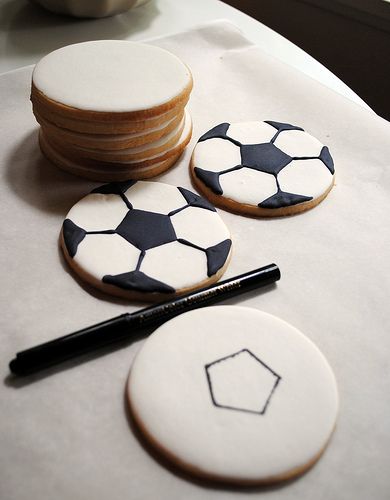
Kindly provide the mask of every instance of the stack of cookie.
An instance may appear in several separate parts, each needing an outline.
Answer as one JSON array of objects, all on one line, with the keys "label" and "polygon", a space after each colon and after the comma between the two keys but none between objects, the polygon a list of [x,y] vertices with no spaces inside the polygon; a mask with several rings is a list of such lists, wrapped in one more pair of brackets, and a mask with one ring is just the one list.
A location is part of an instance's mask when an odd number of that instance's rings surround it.
[{"label": "stack of cookie", "polygon": [[180,59],[163,49],[150,45],[124,41],[112,40],[88,42],[66,46],[47,55],[37,64],[33,72],[31,98],[35,117],[41,126],[39,141],[41,149],[45,156],[59,167],[77,175],[94,180],[103,181],[149,178],[159,174],[170,168],[177,160],[190,140],[192,131],[191,117],[185,107],[192,89],[192,77],[190,71]]}]

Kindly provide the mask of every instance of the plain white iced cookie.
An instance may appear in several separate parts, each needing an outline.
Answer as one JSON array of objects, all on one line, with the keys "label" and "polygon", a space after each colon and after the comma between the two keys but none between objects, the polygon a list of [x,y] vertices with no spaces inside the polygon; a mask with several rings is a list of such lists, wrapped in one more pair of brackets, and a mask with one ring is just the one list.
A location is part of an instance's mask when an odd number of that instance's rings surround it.
[{"label": "plain white iced cookie", "polygon": [[156,182],[126,181],[101,186],[75,204],[69,212],[63,224],[61,235],[61,243],[67,261],[80,277],[96,287],[108,293],[133,299],[159,300],[215,282],[223,273],[229,261],[231,250],[230,233],[212,205],[202,198],[186,189]]},{"label": "plain white iced cookie", "polygon": [[191,163],[191,173],[194,184],[212,203],[234,212],[260,216],[273,216],[288,215],[308,210],[323,200],[334,184],[334,164],[328,148],[301,128],[293,125],[271,121],[259,122],[222,123],[205,133],[199,140],[193,152]]},{"label": "plain white iced cookie", "polygon": [[128,396],[132,413],[138,425],[150,443],[179,466],[195,475],[226,482],[245,484],[259,484],[288,479],[303,472],[317,460],[324,450],[335,426],[338,410],[338,394],[335,378],[327,361],[315,345],[299,331],[279,318],[254,309],[232,306],[218,306],[195,310],[181,315],[159,327],[147,340],[138,354],[132,366],[128,383]]},{"label": "plain white iced cookie", "polygon": [[[166,50],[151,45],[119,40],[99,40],[69,45],[56,50],[43,57],[36,65],[33,74],[33,97],[40,99],[48,99],[66,106],[77,110],[110,113],[132,113],[145,110],[154,114],[164,111],[164,107],[169,103],[173,104],[190,91],[192,84],[191,72],[180,59]],[[63,107],[63,113],[70,111]],[[35,95],[38,90],[42,95]]]}]

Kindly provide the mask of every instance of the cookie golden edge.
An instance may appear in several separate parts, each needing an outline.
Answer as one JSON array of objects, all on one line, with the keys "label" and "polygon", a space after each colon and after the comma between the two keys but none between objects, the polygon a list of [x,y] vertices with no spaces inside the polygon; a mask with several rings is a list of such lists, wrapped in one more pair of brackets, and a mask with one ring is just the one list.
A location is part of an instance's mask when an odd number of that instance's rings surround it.
[{"label": "cookie golden edge", "polygon": [[130,179],[135,180],[147,179],[155,177],[165,172],[174,166],[180,157],[182,153],[180,153],[165,161],[160,163],[155,167],[150,167],[126,170],[115,170],[101,171],[94,169],[90,169],[70,164],[60,157],[41,142],[41,150],[46,159],[61,170],[81,178],[99,182],[114,182],[125,181]]},{"label": "cookie golden edge", "polygon": [[185,126],[184,119],[178,127],[173,136],[164,143],[157,146],[152,142],[142,147],[146,148],[141,152],[129,153],[124,153],[123,150],[109,151],[86,148],[71,144],[52,135],[45,126],[41,126],[44,135],[53,148],[54,148],[63,156],[79,160],[83,158],[100,162],[141,162],[146,161],[152,156],[162,156],[170,153],[178,142]]},{"label": "cookie golden edge", "polygon": [[107,152],[118,151],[132,147],[139,147],[160,139],[170,134],[180,123],[184,115],[184,110],[172,119],[167,121],[167,124],[149,132],[129,134],[95,134],[82,132],[78,132],[62,127],[58,126],[39,115],[39,112],[35,111],[35,118],[47,135],[51,135],[58,140],[62,140],[71,147],[76,146],[83,148],[93,148],[103,152]]},{"label": "cookie golden edge", "polygon": [[159,157],[152,162],[144,163],[139,166],[132,164],[129,166],[124,165],[116,171],[115,167],[120,164],[104,164],[101,162],[96,166],[76,164],[77,159],[73,161],[66,158],[56,151],[48,142],[40,130],[39,137],[39,143],[42,154],[54,165],[60,169],[67,172],[80,177],[95,181],[108,182],[122,181],[132,179],[136,180],[147,179],[158,176],[173,167],[177,162],[191,139],[192,133],[192,126],[190,132],[184,142],[167,158],[163,159]]},{"label": "cookie golden edge", "polygon": [[108,135],[144,132],[167,123],[168,121],[182,113],[184,108],[188,101],[188,99],[174,108],[166,112],[154,117],[138,120],[116,121],[90,121],[83,119],[68,118],[61,115],[46,108],[40,104],[32,101],[32,108],[34,115],[39,115],[50,122],[54,125],[76,132]]},{"label": "cookie golden edge", "polygon": [[214,205],[225,210],[235,214],[241,215],[267,218],[289,216],[305,212],[313,208],[322,202],[327,196],[335,184],[335,176],[333,174],[332,183],[322,195],[309,201],[286,207],[276,208],[275,209],[263,208],[257,206],[241,203],[222,195],[217,195],[205,186],[196,176],[194,169],[193,157],[191,157],[189,168],[192,183],[195,188],[200,193]]}]

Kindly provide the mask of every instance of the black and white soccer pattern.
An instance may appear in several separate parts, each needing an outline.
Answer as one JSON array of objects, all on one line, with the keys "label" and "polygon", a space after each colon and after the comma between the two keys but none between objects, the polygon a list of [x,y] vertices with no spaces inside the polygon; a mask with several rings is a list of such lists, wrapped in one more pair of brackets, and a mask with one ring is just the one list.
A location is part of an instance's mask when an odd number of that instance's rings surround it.
[{"label": "black and white soccer pattern", "polygon": [[[334,163],[328,148],[298,126],[272,121],[263,122],[221,123],[204,134],[199,140],[193,154],[192,163],[196,177],[215,194],[225,196],[237,201],[257,206],[261,208],[274,209],[299,204],[321,196],[333,184]],[[258,196],[255,201],[253,194],[246,199],[243,184],[251,185],[251,189],[258,188]]]},{"label": "black and white soccer pattern", "polygon": [[110,183],[97,188],[73,207],[64,222],[62,234],[67,253],[88,274],[98,277],[103,283],[110,284],[125,290],[148,293],[174,293],[182,287],[175,279],[170,280],[169,268],[175,269],[175,273],[183,278],[187,274],[195,273],[199,283],[213,276],[225,265],[230,253],[231,241],[229,232],[212,205],[207,201],[187,189],[154,182],[127,181],[119,183]]}]

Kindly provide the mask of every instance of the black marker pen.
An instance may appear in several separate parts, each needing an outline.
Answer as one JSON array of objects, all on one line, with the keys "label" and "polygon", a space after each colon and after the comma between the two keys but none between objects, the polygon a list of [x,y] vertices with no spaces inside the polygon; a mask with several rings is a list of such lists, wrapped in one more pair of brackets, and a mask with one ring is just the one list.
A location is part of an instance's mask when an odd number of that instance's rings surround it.
[{"label": "black marker pen", "polygon": [[243,293],[272,283],[280,279],[280,271],[276,264],[266,266],[173,299],[162,303],[145,308],[132,314],[128,313],[116,317],[26,350],[19,352],[9,365],[11,372],[17,375],[26,375],[111,344],[142,335],[145,330],[158,326],[170,319],[184,312],[194,309],[207,306]]}]

